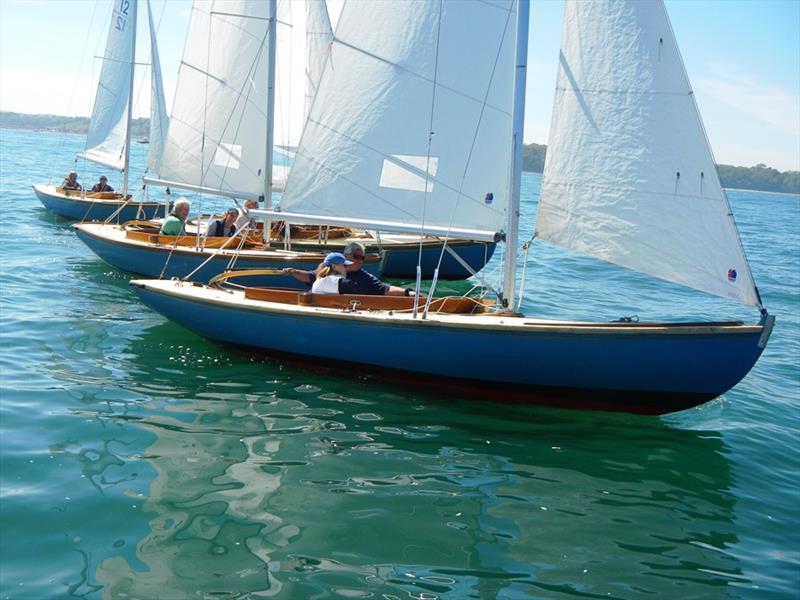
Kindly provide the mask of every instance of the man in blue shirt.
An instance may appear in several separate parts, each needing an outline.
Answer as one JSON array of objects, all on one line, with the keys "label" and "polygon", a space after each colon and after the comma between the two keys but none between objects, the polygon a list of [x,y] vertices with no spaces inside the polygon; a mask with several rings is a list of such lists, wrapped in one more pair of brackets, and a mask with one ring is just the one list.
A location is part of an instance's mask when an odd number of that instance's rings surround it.
[{"label": "man in blue shirt", "polygon": [[[343,253],[347,260],[354,262],[348,268],[347,277],[340,282],[339,289],[340,293],[345,294],[407,296],[413,295],[413,291],[409,289],[391,285],[383,282],[378,278],[362,269],[363,261],[365,257],[365,249],[359,242],[351,242],[345,248]],[[305,271],[291,268],[283,269],[283,271],[310,286],[314,281],[315,277],[314,272]]]}]

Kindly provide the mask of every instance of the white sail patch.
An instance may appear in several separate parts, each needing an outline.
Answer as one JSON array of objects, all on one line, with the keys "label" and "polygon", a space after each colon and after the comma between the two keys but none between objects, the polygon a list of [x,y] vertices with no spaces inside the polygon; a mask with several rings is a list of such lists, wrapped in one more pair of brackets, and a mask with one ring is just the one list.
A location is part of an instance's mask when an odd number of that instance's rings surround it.
[{"label": "white sail patch", "polygon": [[389,158],[384,159],[379,183],[380,187],[423,192],[423,191],[432,192],[434,187],[431,177],[435,177],[438,170],[438,157],[398,155],[393,155]]},{"label": "white sail patch", "polygon": [[230,169],[239,169],[242,156],[242,147],[240,144],[220,143],[216,149],[214,159],[215,165]]}]

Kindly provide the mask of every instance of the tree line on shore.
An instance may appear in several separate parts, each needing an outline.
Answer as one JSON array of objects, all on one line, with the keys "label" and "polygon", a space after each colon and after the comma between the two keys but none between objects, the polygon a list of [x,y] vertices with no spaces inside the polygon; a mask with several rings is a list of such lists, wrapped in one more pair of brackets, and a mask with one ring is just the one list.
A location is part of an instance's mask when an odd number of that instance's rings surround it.
[{"label": "tree line on shore", "polygon": [[[0,127],[10,129],[21,129],[39,131],[46,131],[84,135],[88,132],[89,118],[85,117],[71,117],[54,115],[30,114],[11,112],[0,112]],[[137,118],[132,120],[132,136],[138,139],[147,137],[149,133],[149,118]]]},{"label": "tree line on shore", "polygon": [[[800,171],[779,171],[764,164],[758,164],[752,167],[733,166],[720,164],[717,168],[723,186],[728,188],[800,194]],[[52,115],[43,115],[8,112],[0,112],[0,128],[39,130],[83,134],[88,130],[89,119],[85,117],[68,117]],[[525,144],[523,148],[523,171],[541,173],[543,170],[547,146],[538,144]],[[148,137],[149,118],[139,118],[132,121],[132,136],[137,139]]]}]

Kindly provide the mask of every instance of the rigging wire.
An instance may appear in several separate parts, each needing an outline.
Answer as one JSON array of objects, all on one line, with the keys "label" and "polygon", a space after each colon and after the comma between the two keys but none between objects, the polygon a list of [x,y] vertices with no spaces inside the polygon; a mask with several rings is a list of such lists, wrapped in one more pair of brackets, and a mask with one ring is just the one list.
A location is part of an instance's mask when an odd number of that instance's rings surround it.
[{"label": "rigging wire", "polygon": [[[419,297],[422,277],[422,259],[426,213],[429,190],[428,191],[432,140],[435,133],[433,128],[434,124],[439,63],[439,49],[441,38],[441,32],[443,5],[443,0],[439,1],[439,13],[437,23],[436,44],[435,48],[433,82],[431,97],[430,114],[427,144],[422,216],[421,220],[417,267],[416,270],[415,297]],[[428,297],[423,313],[424,319],[430,304],[431,292]],[[435,287],[435,283],[438,278],[438,266],[434,271],[432,291]],[[415,301],[413,309],[413,317],[416,318],[418,311],[418,305]]]},{"label": "rigging wire", "polygon": [[[459,186],[457,197],[452,209],[448,226],[448,233],[445,235],[444,240],[437,264],[436,271],[440,268],[444,254],[446,245],[449,239],[449,232],[452,227],[456,212],[458,206],[462,197],[464,185],[475,147],[486,107],[488,103],[488,97],[491,90],[503,46],[512,16],[512,11],[508,10],[506,18],[506,24],[503,31],[503,35],[498,46],[490,78],[489,79],[481,106],[480,114],[476,124],[471,145],[464,168]],[[435,289],[435,278],[428,294],[432,295]]]},{"label": "rigging wire", "polygon": [[524,243],[522,247],[524,251],[523,264],[521,274],[521,280],[519,285],[518,300],[516,310],[519,311],[523,300],[525,284],[527,264],[528,264],[528,256],[530,248],[537,235],[534,227],[534,232],[528,241]]}]

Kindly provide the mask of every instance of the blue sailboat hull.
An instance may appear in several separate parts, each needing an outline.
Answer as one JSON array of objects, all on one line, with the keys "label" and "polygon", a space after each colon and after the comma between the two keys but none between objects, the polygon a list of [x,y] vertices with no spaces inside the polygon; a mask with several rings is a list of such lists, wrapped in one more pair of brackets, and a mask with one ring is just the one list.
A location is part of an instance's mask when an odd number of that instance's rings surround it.
[{"label": "blue sailboat hull", "polygon": [[[229,269],[231,252],[220,254],[208,260],[213,251],[198,250],[192,247],[169,247],[126,242],[124,238],[116,239],[109,236],[96,235],[97,224],[74,225],[78,238],[105,262],[124,271],[156,278],[183,278],[191,273],[207,260],[206,264],[190,277],[191,281],[205,282]],[[245,251],[240,254],[234,263],[237,270],[294,268],[313,271],[323,258],[310,255],[304,258],[302,254],[273,252],[254,257]],[[244,277],[236,282],[249,286],[267,286],[303,289],[306,285],[289,275],[262,276]],[[376,275],[380,267],[378,262],[365,262],[363,269]]]},{"label": "blue sailboat hull", "polygon": [[[382,276],[392,278],[415,279],[417,264],[421,264],[423,278],[432,278],[441,255],[442,260],[439,266],[439,278],[451,280],[465,279],[472,274],[451,255],[446,251],[442,256],[441,245],[431,246],[425,246],[422,251],[422,256],[420,261],[418,246],[410,245],[401,247],[384,246],[386,257],[384,263]],[[496,244],[491,242],[464,241],[448,242],[449,246],[467,263],[474,272],[480,271],[490,260],[496,248]]]},{"label": "blue sailboat hull", "polygon": [[314,360],[337,363],[356,359],[360,366],[348,369],[351,374],[376,373],[403,383],[474,396],[529,403],[654,414],[684,409],[717,397],[735,385],[748,373],[762,352],[770,326],[742,324],[677,324],[665,325],[544,322],[515,317],[474,317],[463,315],[417,320],[397,316],[377,318],[367,313],[301,309],[264,302],[226,300],[221,293],[204,287],[165,285],[173,282],[131,281],[140,300],[169,319],[211,339]]},{"label": "blue sailboat hull", "polygon": [[[46,209],[62,217],[82,221],[104,221],[110,218],[124,204],[122,200],[99,200],[88,197],[68,196],[59,193],[51,186],[33,186],[34,192]],[[164,205],[154,202],[132,202],[123,207],[118,215],[114,216],[115,221],[122,222],[139,219],[148,220],[164,215]]]}]

